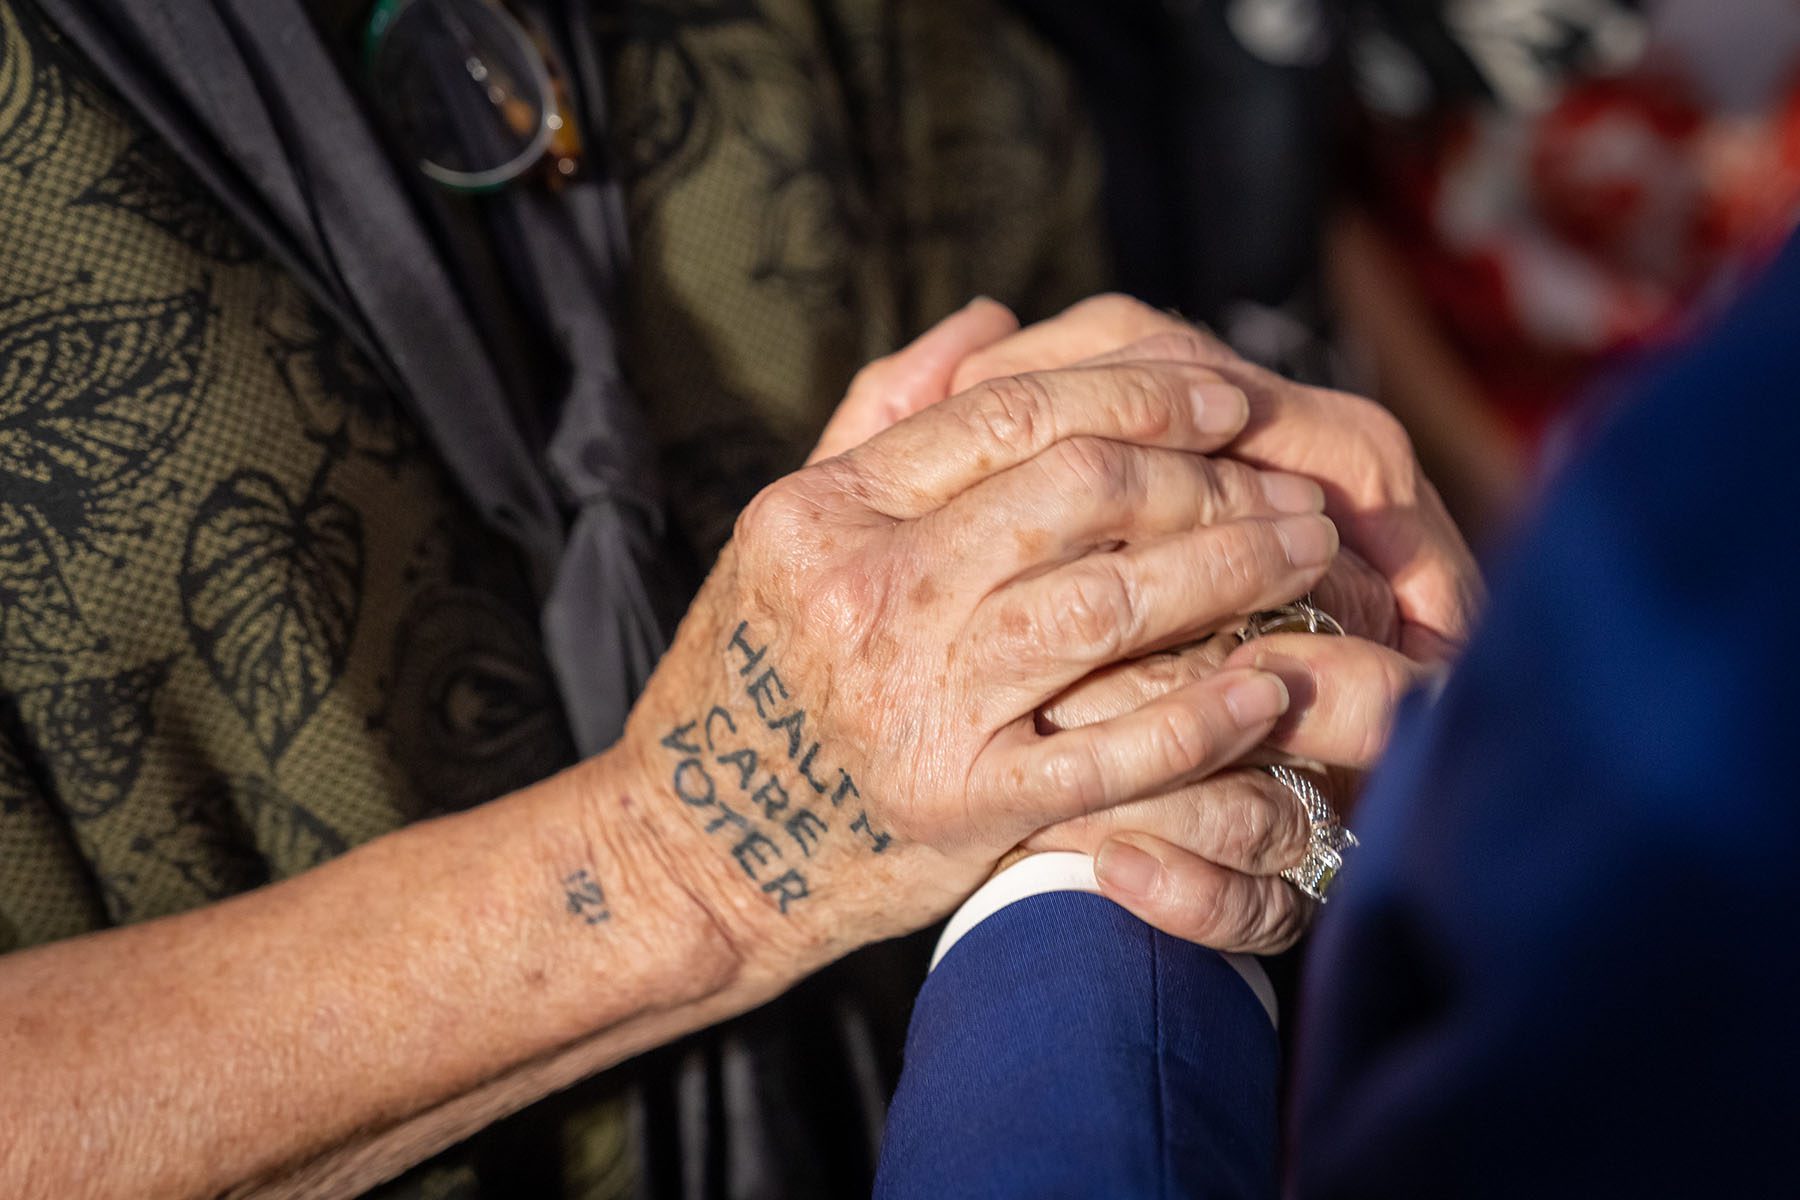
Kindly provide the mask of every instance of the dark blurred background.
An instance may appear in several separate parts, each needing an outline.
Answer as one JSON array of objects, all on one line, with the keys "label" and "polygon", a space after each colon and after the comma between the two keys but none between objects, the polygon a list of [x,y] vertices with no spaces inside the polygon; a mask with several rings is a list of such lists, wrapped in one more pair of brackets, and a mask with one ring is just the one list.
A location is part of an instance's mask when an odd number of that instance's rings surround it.
[{"label": "dark blurred background", "polygon": [[1474,540],[1487,540],[1522,501],[1537,463],[1554,450],[1570,401],[1611,368],[1680,339],[1763,264],[1791,229],[1800,195],[1800,6],[1788,0],[1222,0],[1016,0],[1073,64],[1104,145],[1106,212],[1122,287],[1208,323],[1248,355],[1289,373],[1377,396],[1408,423],[1429,472]]}]

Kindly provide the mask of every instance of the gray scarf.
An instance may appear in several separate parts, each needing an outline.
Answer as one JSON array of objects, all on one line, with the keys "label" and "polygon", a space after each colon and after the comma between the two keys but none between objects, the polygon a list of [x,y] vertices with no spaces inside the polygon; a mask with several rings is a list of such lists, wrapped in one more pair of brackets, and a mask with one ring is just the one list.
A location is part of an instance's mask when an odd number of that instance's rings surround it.
[{"label": "gray scarf", "polygon": [[[509,537],[528,563],[540,597],[543,635],[577,747],[589,755],[617,740],[627,712],[665,645],[670,605],[682,596],[667,564],[654,446],[618,369],[610,307],[625,260],[624,222],[617,187],[604,179],[572,182],[554,196],[528,182],[476,201],[451,197],[395,162],[303,0],[41,0],[46,13],[123,97],[338,321],[383,372],[480,514]],[[593,152],[604,121],[602,80],[583,6],[567,6],[562,29],[578,120]]]}]

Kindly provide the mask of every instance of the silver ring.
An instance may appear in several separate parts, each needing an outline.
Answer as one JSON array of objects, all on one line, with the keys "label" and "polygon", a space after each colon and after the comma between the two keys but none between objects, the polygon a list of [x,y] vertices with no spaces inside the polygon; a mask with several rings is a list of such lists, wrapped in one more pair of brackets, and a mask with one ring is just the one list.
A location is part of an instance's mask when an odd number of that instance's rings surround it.
[{"label": "silver ring", "polygon": [[1322,904],[1326,901],[1326,892],[1340,873],[1344,863],[1343,852],[1359,844],[1355,836],[1341,824],[1338,814],[1312,780],[1297,770],[1284,765],[1269,765],[1265,769],[1291,792],[1300,803],[1308,823],[1308,844],[1302,863],[1280,871],[1280,877],[1305,895]]},{"label": "silver ring", "polygon": [[1276,608],[1252,614],[1238,634],[1240,642],[1246,642],[1255,638],[1278,633],[1307,633],[1345,636],[1346,631],[1336,619],[1313,603],[1309,593],[1300,599]]},{"label": "silver ring", "polygon": [[[1271,765],[1264,768],[1297,798],[1308,821],[1308,845],[1301,864],[1281,871],[1279,876],[1309,898],[1324,904],[1327,891],[1344,866],[1343,852],[1359,844],[1355,837],[1342,823],[1334,808],[1310,778],[1289,766]],[[1251,615],[1238,635],[1241,643],[1274,633],[1306,633],[1346,636],[1341,624],[1313,602],[1310,593],[1291,603]]]}]

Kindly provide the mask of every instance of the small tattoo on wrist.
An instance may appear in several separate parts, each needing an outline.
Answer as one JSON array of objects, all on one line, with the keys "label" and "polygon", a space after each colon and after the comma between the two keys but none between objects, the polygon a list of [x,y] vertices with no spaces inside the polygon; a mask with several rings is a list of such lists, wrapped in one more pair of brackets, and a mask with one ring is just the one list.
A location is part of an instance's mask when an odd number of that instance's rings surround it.
[{"label": "small tattoo on wrist", "polygon": [[566,911],[579,918],[587,925],[597,925],[610,919],[610,912],[600,883],[594,878],[590,869],[584,868],[568,874],[562,881],[565,892]]}]

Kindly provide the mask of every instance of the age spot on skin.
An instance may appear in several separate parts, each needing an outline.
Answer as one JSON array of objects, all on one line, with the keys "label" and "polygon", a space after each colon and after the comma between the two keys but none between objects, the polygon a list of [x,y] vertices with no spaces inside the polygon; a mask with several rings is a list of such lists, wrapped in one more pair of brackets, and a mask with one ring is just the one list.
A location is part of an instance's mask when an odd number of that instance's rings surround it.
[{"label": "age spot on skin", "polygon": [[870,667],[878,672],[884,670],[898,658],[901,647],[897,639],[887,632],[878,630],[869,641],[867,648],[867,660]]},{"label": "age spot on skin", "polygon": [[1021,555],[1025,561],[1036,562],[1051,542],[1051,535],[1047,530],[1035,529],[1018,529],[1013,532]]},{"label": "age spot on skin", "polygon": [[909,594],[909,598],[913,605],[921,609],[929,607],[939,594],[931,577],[927,575],[921,577],[914,586]]}]

